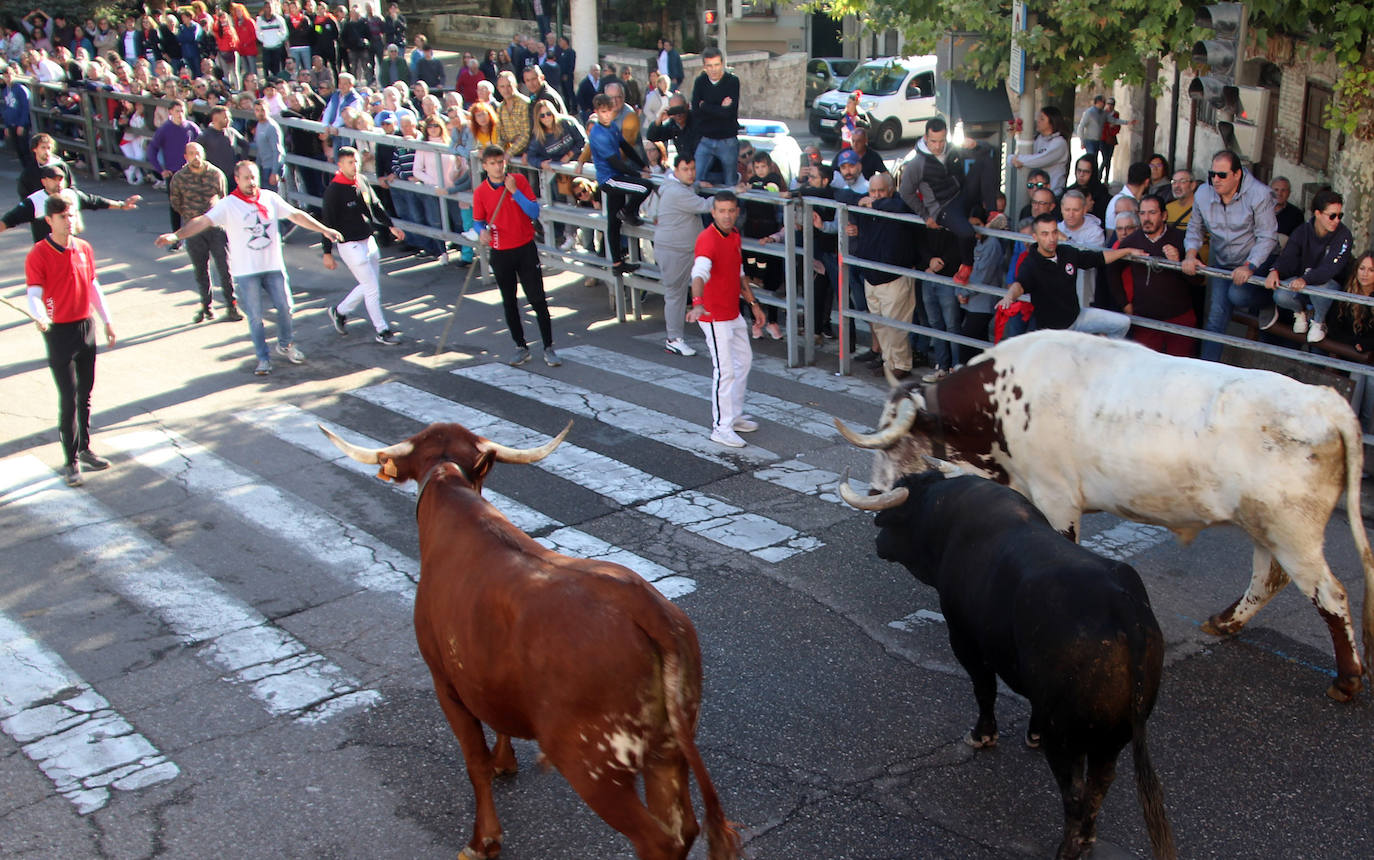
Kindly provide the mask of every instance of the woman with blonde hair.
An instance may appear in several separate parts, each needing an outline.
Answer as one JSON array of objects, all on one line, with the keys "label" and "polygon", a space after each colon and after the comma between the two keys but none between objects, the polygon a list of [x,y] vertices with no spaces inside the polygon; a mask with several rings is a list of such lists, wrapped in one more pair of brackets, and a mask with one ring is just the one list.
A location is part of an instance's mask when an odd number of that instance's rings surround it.
[{"label": "woman with blonde hair", "polygon": [[[455,156],[447,152],[440,153],[429,149],[417,149],[414,156],[413,181],[423,184],[445,196],[448,188],[456,178],[454,167]],[[421,122],[420,131],[422,139],[428,143],[449,146],[448,130],[444,119],[436,114],[426,118]],[[437,231],[443,227],[442,198],[423,193],[420,198],[422,204],[425,224]],[[445,243],[428,237],[412,236],[412,242],[437,256],[443,253]]]}]

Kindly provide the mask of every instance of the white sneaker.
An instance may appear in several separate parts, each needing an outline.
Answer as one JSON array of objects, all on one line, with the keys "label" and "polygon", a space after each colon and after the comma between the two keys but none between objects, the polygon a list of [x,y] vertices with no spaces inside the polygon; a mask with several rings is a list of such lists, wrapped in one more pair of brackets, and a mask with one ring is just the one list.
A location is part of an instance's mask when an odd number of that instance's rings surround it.
[{"label": "white sneaker", "polygon": [[665,350],[683,356],[692,356],[697,354],[696,350],[688,345],[683,338],[669,338],[665,344]]},{"label": "white sneaker", "polygon": [[755,432],[759,427],[758,423],[750,419],[741,417],[737,419],[733,422],[732,427],[735,431],[743,433]]},{"label": "white sneaker", "polygon": [[559,247],[562,252],[570,252],[575,248],[577,240],[575,235],[568,237]]},{"label": "white sneaker", "polygon": [[302,364],[305,360],[305,355],[293,344],[285,346],[278,345],[276,348],[277,353],[287,358],[288,361],[294,364]]},{"label": "white sneaker", "polygon": [[730,447],[737,448],[745,447],[747,443],[733,430],[725,429],[727,430],[714,430],[710,436],[711,441]]},{"label": "white sneaker", "polygon": [[1308,343],[1318,343],[1325,339],[1327,333],[1325,323],[1313,322],[1308,329],[1306,339]]},{"label": "white sneaker", "polygon": [[1301,311],[1294,312],[1294,320],[1292,329],[1295,334],[1302,334],[1308,332],[1309,328],[1309,321],[1306,313]]}]

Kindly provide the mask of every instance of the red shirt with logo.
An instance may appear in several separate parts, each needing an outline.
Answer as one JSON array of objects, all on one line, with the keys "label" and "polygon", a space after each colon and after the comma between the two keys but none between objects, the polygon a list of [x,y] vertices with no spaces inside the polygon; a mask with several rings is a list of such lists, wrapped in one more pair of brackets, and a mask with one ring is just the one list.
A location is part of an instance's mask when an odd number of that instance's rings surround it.
[{"label": "red shirt with logo", "polygon": [[[505,189],[504,185],[493,187],[490,181],[484,178],[473,190],[473,217],[475,221],[487,222],[490,233],[491,247],[496,250],[506,250],[518,248],[535,240],[533,222],[516,201],[507,199],[493,219],[492,215]],[[522,175],[513,173],[519,193],[532,200],[537,199],[529,183]]]},{"label": "red shirt with logo", "polygon": [[43,303],[53,323],[79,322],[89,317],[94,296],[95,266],[91,245],[79,238],[70,236],[66,249],[60,246],[50,238],[46,238],[34,245],[26,259],[26,283],[43,289]]},{"label": "red shirt with logo", "polygon": [[722,322],[731,320],[739,316],[739,305],[741,297],[742,245],[741,235],[736,229],[725,235],[713,223],[700,233],[695,243],[694,257],[707,257],[711,262],[711,273],[704,286],[702,298],[703,315],[699,319],[708,322]]}]

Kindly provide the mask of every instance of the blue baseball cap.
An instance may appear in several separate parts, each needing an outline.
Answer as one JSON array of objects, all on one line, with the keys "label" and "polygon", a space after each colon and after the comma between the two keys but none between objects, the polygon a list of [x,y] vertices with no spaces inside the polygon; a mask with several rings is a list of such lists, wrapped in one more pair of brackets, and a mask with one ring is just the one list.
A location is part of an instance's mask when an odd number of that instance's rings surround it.
[{"label": "blue baseball cap", "polygon": [[397,122],[395,114],[393,112],[384,110],[377,113],[375,117],[375,121],[378,126],[388,122],[395,123]]},{"label": "blue baseball cap", "polygon": [[851,164],[860,164],[862,159],[851,149],[844,149],[838,155],[835,162],[837,167],[842,165]]}]

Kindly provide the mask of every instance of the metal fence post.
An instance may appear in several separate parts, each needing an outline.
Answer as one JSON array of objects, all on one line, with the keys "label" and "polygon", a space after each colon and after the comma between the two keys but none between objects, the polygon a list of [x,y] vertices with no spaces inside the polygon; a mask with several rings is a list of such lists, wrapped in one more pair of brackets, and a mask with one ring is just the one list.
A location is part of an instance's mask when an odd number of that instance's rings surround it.
[{"label": "metal fence post", "polygon": [[[797,329],[799,309],[797,303],[797,277],[795,229],[796,225],[796,214],[795,205],[788,201],[783,207],[784,250],[783,265],[787,312],[784,318],[787,329],[787,362],[789,367],[799,366],[799,355]],[[806,344],[812,344],[810,333],[814,326],[809,304],[802,309],[801,317],[804,327],[802,336]]]},{"label": "metal fence post", "polygon": [[[848,206],[838,204],[836,212],[838,254],[837,277],[837,292],[840,329],[839,334],[840,349],[839,364],[839,375],[850,375],[850,355],[854,345],[848,343],[849,293],[847,280],[848,270],[846,259],[849,254],[849,243],[846,229],[849,222]],[[857,338],[857,324],[854,336]]]},{"label": "metal fence post", "polygon": [[807,326],[807,338],[804,348],[805,363],[810,365],[815,363],[815,333],[829,324],[829,319],[819,320],[813,319],[813,312],[816,305],[814,291],[815,279],[813,275],[815,259],[811,201],[804,196],[801,200],[801,227],[803,239],[801,271]]}]

